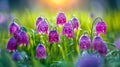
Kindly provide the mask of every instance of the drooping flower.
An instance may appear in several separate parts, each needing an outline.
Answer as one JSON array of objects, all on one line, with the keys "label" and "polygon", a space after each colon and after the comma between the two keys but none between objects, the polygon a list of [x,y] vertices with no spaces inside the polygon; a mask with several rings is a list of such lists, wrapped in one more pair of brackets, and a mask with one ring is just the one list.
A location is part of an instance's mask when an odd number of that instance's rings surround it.
[{"label": "drooping flower", "polygon": [[72,19],[72,23],[74,30],[78,30],[79,28],[79,22],[77,18],[73,17]]},{"label": "drooping flower", "polygon": [[105,34],[106,34],[106,23],[102,21],[101,21],[97,23],[96,26],[96,33],[98,34],[102,34],[100,33]]},{"label": "drooping flower", "polygon": [[41,23],[38,24],[37,31],[39,34],[44,33],[42,34],[47,34],[48,32],[48,25],[46,21],[47,20],[42,20]]},{"label": "drooping flower", "polygon": [[102,59],[101,58],[94,55],[85,55],[87,56],[82,56],[79,58],[78,59],[76,65],[76,67],[101,67],[102,65]]},{"label": "drooping flower", "polygon": [[17,30],[14,34],[15,39],[18,41],[19,41],[21,36],[20,37],[21,30]]},{"label": "drooping flower", "polygon": [[22,58],[22,56],[20,52],[16,51],[17,52],[12,53],[12,59],[17,62],[18,60],[19,62]]},{"label": "drooping flower", "polygon": [[92,45],[93,44],[95,50],[97,50],[101,47],[98,47],[102,44],[100,43],[103,43],[103,41],[101,37],[97,36],[93,39]]},{"label": "drooping flower", "polygon": [[57,31],[55,30],[51,30],[49,33],[49,42],[52,43],[54,42],[57,43],[59,42],[59,35]]},{"label": "drooping flower", "polygon": [[90,38],[88,36],[84,35],[80,37],[79,44],[81,50],[86,50],[90,48],[91,47],[90,42]]},{"label": "drooping flower", "polygon": [[23,31],[22,30],[19,34],[20,38],[19,36],[18,42],[20,46],[24,45],[24,46],[28,45],[29,41],[29,39],[27,33]]},{"label": "drooping flower", "polygon": [[43,19],[41,16],[37,18],[36,23],[36,27],[40,24]]},{"label": "drooping flower", "polygon": [[21,30],[17,30],[14,34],[14,36],[20,46],[24,46],[23,45],[25,46],[29,44],[29,39],[27,33]]},{"label": "drooping flower", "polygon": [[107,47],[105,43],[101,43],[103,44],[100,46],[100,50],[99,48],[98,51],[100,54],[100,55],[105,56],[107,53]]},{"label": "drooping flower", "polygon": [[94,47],[94,51],[95,50],[103,56],[105,56],[107,53],[107,46],[106,45],[103,41],[101,37],[97,36],[96,36],[93,41],[92,43]]},{"label": "drooping flower", "polygon": [[9,52],[14,51],[16,51],[17,47],[17,42],[15,38],[13,37],[11,38],[10,38],[7,44],[7,49]]},{"label": "drooping flower", "polygon": [[18,30],[20,29],[19,25],[17,23],[13,22],[9,24],[9,26],[8,30],[9,34],[13,34]]},{"label": "drooping flower", "polygon": [[57,25],[64,25],[66,22],[66,17],[64,13],[65,12],[59,12],[56,18],[57,19],[56,22]]},{"label": "drooping flower", "polygon": [[36,58],[39,59],[46,59],[46,50],[43,44],[39,44],[36,49]]},{"label": "drooping flower", "polygon": [[120,38],[117,38],[115,42],[114,43],[117,50],[120,50]]},{"label": "drooping flower", "polygon": [[68,23],[65,24],[62,31],[62,35],[64,35],[68,38],[73,38],[74,37],[74,33],[72,25],[69,21]]}]

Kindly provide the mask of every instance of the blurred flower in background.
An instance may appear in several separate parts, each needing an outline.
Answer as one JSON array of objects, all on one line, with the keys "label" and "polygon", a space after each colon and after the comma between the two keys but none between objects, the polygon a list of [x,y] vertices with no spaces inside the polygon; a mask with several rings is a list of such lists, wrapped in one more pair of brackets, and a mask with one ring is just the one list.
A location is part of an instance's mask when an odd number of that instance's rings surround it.
[{"label": "blurred flower in background", "polygon": [[4,23],[5,21],[5,17],[1,12],[0,14],[0,24]]}]

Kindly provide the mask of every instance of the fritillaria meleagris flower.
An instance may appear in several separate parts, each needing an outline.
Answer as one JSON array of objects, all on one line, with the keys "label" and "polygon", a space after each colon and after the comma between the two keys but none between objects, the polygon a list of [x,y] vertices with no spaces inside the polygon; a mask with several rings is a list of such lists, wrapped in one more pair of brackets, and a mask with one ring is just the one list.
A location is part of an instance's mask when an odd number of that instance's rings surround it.
[{"label": "fritillaria meleagris flower", "polygon": [[115,42],[114,43],[117,50],[120,50],[120,38],[117,38]]},{"label": "fritillaria meleagris flower", "polygon": [[36,49],[36,58],[39,59],[46,59],[46,50],[43,44],[39,44]]},{"label": "fritillaria meleagris flower", "polygon": [[38,24],[37,31],[40,35],[41,32],[43,34],[47,34],[48,32],[48,25],[45,19],[41,21],[42,22]]},{"label": "fritillaria meleagris flower", "polygon": [[13,37],[11,38],[10,38],[7,44],[7,49],[9,52],[14,51],[16,51],[17,47],[17,42],[15,38]]},{"label": "fritillaria meleagris flower", "polygon": [[72,25],[69,21],[68,23],[65,24],[62,31],[62,35],[64,35],[68,38],[73,38],[74,37],[74,33]]},{"label": "fritillaria meleagris flower", "polygon": [[79,44],[81,50],[86,50],[90,48],[91,47],[90,42],[90,38],[88,36],[84,35],[80,37]]},{"label": "fritillaria meleagris flower", "polygon": [[79,22],[77,18],[73,17],[72,19],[72,23],[74,30],[78,30],[79,28]]},{"label": "fritillaria meleagris flower", "polygon": [[9,24],[9,29],[8,27],[9,34],[13,34],[18,30],[20,29],[19,25],[17,23],[13,22]]},{"label": "fritillaria meleagris flower", "polygon": [[49,33],[49,42],[51,43],[55,42],[53,43],[58,43],[59,41],[59,35],[57,31],[55,30],[51,30]]},{"label": "fritillaria meleagris flower", "polygon": [[14,35],[15,38],[18,42],[19,40],[21,36],[20,37],[21,30],[17,30],[14,34]]},{"label": "fritillaria meleagris flower", "polygon": [[41,16],[37,18],[36,23],[36,27],[40,24],[43,19]]},{"label": "fritillaria meleagris flower", "polygon": [[29,39],[27,33],[23,31],[22,31],[19,33],[20,37],[19,38],[21,39],[17,39],[20,41],[18,41],[20,46],[24,45],[24,46],[28,45],[29,41]]},{"label": "fritillaria meleagris flower", "polygon": [[15,38],[20,46],[24,46],[23,45],[25,46],[28,45],[29,41],[29,39],[27,33],[21,30],[19,30],[15,32],[14,35]]},{"label": "fritillaria meleagris flower", "polygon": [[18,60],[19,62],[22,58],[22,56],[20,52],[16,51],[17,52],[13,52],[12,55],[12,59],[17,62]]},{"label": "fritillaria meleagris flower", "polygon": [[107,53],[107,47],[105,43],[103,41],[101,37],[97,36],[93,39],[92,45],[93,43],[94,49],[95,50],[100,54],[103,56],[105,56]]},{"label": "fritillaria meleagris flower", "polygon": [[57,25],[64,25],[66,22],[66,17],[64,13],[65,12],[59,12],[56,18],[57,19],[56,22]]},{"label": "fritillaria meleagris flower", "polygon": [[100,33],[105,34],[106,34],[106,23],[102,21],[101,21],[97,23],[96,26],[96,33],[98,34],[102,34]]},{"label": "fritillaria meleagris flower", "polygon": [[102,59],[101,58],[91,54],[91,55],[82,56],[78,58],[76,65],[76,67],[101,67],[102,65]]}]

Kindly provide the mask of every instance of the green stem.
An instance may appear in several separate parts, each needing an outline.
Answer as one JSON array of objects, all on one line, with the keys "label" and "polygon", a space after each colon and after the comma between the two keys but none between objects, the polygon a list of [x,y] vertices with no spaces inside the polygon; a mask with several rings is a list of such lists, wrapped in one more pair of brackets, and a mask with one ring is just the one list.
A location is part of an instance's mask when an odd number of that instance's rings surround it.
[{"label": "green stem", "polygon": [[12,22],[13,20],[13,22],[18,21],[20,24],[20,20],[16,18],[13,18]]},{"label": "green stem", "polygon": [[101,22],[102,20],[102,18],[98,17],[96,18],[95,19],[92,24],[91,33],[91,38],[90,36],[91,40],[92,43],[93,35],[93,33],[92,35],[93,31],[93,27],[95,23],[96,25],[96,22],[99,18]]}]

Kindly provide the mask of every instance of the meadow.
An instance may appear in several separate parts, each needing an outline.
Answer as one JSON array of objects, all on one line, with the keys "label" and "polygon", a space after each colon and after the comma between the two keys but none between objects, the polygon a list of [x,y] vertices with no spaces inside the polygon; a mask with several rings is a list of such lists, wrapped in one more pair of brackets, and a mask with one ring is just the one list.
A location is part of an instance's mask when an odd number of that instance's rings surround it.
[{"label": "meadow", "polygon": [[[13,20],[8,20],[7,23],[7,27],[3,28],[1,26],[0,33],[0,67],[75,67],[77,60],[82,54],[85,51],[83,50],[80,50],[79,45],[79,41],[80,37],[84,34],[85,31],[89,33],[85,34],[89,37],[92,35],[90,34],[93,21],[94,21],[97,16],[91,17],[89,12],[76,11],[66,12],[65,13],[67,21],[68,22],[74,16],[79,19],[80,29],[74,31],[74,38],[70,39],[67,38],[61,34],[63,27],[56,26],[56,16],[58,12],[54,13],[45,11],[37,12],[31,12],[27,10],[24,12],[19,12],[13,11],[12,13],[17,20],[14,21],[18,24],[19,24],[28,35],[29,39],[29,44],[26,46],[18,46],[17,49],[22,55],[22,59],[20,61],[16,62],[13,60],[12,59],[12,53],[14,52],[8,52],[6,48],[7,46],[8,40],[13,36],[8,34],[8,27],[11,21]],[[120,37],[120,29],[119,25],[120,13],[119,11],[112,11],[110,12],[106,12],[103,17],[101,17],[104,22],[106,23],[107,27],[106,34],[104,35],[103,33],[101,36],[103,40],[107,46],[107,52],[106,56],[102,57],[103,61],[102,63],[102,67],[120,67],[120,53],[116,48],[114,43],[117,38]],[[49,31],[53,29],[55,26],[60,38],[60,40],[58,43],[54,43],[50,44],[48,40],[48,34],[38,34],[36,31],[36,25],[35,27],[36,22],[36,18],[40,17],[39,16],[46,18],[46,20],[49,26]],[[46,59],[37,59],[36,56],[36,48],[40,43],[40,42],[45,46],[46,50]],[[95,24],[93,27],[93,37],[95,36],[94,31],[95,33]],[[91,53],[91,50],[84,50],[86,51],[88,51],[88,53]]]}]

